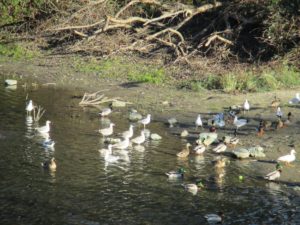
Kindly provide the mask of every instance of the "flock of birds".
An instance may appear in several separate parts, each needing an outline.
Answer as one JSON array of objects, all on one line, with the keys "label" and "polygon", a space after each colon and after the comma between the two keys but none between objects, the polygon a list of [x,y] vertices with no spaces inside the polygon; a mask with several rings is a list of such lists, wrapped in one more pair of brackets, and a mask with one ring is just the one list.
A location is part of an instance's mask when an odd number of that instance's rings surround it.
[{"label": "flock of birds", "polygon": [[[216,153],[222,153],[226,151],[228,146],[235,146],[239,141],[237,135],[240,128],[248,124],[248,119],[244,119],[238,118],[239,112],[243,110],[245,113],[251,109],[249,101],[246,99],[242,107],[235,109],[231,109],[225,116],[223,112],[218,114],[207,124],[210,124],[208,133],[212,135],[216,133],[217,127],[224,127],[227,122],[231,123],[235,126],[234,137],[226,136],[220,141],[216,147],[212,148],[212,151]],[[139,136],[134,136],[134,126],[130,125],[128,130],[124,131],[121,135],[123,139],[115,143],[108,143],[107,147],[99,150],[99,151],[104,157],[105,162],[114,163],[120,161],[120,156],[114,155],[113,151],[117,150],[127,152],[127,149],[133,145],[140,146],[147,140],[145,127],[151,123],[151,114],[150,114],[138,121],[144,127]],[[270,106],[276,108],[276,115],[277,119],[275,123],[261,120],[257,129],[257,135],[260,136],[264,135],[265,131],[272,126],[276,129],[289,125],[291,121],[292,114],[289,112],[286,121],[283,120],[283,114],[280,107],[281,101],[275,97]],[[203,154],[206,150],[213,143],[208,136],[208,138],[200,139],[196,141],[197,145],[190,151],[191,144],[187,143],[185,148],[176,154],[178,158],[184,158],[188,157],[190,153],[199,154]],[[292,149],[288,155],[281,156],[277,160],[276,169],[264,176],[264,178],[271,181],[279,178],[283,168],[281,163],[288,165],[296,159],[295,155],[296,153],[295,149]],[[183,167],[179,169],[165,173],[169,179],[183,179],[185,171]],[[98,130],[105,140],[113,134],[115,124],[110,122],[109,126]],[[202,182],[197,183],[183,184],[183,187],[188,191],[195,192],[204,187]],[[221,222],[223,218],[222,212],[219,214],[210,214],[206,215],[206,219],[210,222]],[[49,134],[51,121],[47,120],[45,126],[35,128],[36,132],[43,134]],[[56,163],[55,158],[51,158],[51,159],[42,163],[42,166],[47,169],[54,170],[56,169]],[[195,120],[195,128],[197,131],[199,127],[204,128],[204,125],[200,113]],[[102,117],[108,117],[113,111],[111,106],[102,110],[99,114]],[[31,114],[35,107],[31,99],[26,106],[27,115]],[[55,143],[48,135],[43,145],[47,147],[53,147]],[[298,92],[295,97],[290,100],[288,104],[300,104],[300,97]],[[225,167],[225,160],[219,160],[215,163],[217,167]],[[168,122],[171,128],[178,121],[174,118],[170,118]]]}]

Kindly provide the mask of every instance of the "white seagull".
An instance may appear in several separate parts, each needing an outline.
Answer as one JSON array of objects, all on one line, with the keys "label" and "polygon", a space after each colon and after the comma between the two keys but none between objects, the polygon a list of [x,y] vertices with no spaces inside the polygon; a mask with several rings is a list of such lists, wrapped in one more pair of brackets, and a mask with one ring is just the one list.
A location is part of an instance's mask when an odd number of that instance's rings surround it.
[{"label": "white seagull", "polygon": [[244,111],[245,113],[245,111],[249,111],[250,109],[250,105],[247,99],[246,99],[243,105]]},{"label": "white seagull", "polygon": [[295,155],[296,153],[295,149],[292,149],[290,152],[290,154],[282,156],[277,159],[277,161],[284,162],[287,164],[291,163],[291,162],[295,161],[296,157]]},{"label": "white seagull", "polygon": [[129,128],[130,129],[122,133],[122,137],[124,138],[128,138],[128,139],[132,137],[133,135],[133,125],[130,125]]},{"label": "white seagull", "polygon": [[99,133],[102,134],[103,138],[104,137],[110,136],[113,132],[113,127],[116,125],[114,123],[110,123],[110,124],[108,128],[99,129]]},{"label": "white seagull", "polygon": [[245,119],[238,119],[236,115],[234,118],[234,123],[233,121],[234,125],[238,128],[237,129],[247,124],[248,121]]},{"label": "white seagull", "polygon": [[102,109],[102,111],[98,114],[102,117],[107,116],[110,114],[111,114],[112,110],[112,107],[108,107],[110,108],[106,108]]},{"label": "white seagull", "polygon": [[150,123],[151,119],[151,115],[149,113],[146,117],[146,118],[143,119],[138,122],[141,123],[144,125],[144,128],[145,130],[145,126]]},{"label": "white seagull", "polygon": [[203,125],[202,118],[201,120],[201,116],[199,113],[195,122],[196,128],[197,130],[199,126],[202,127]]},{"label": "white seagull", "polygon": [[25,110],[26,108],[27,114],[28,116],[34,108],[33,101],[31,100],[30,99],[28,105],[27,103]]},{"label": "white seagull", "polygon": [[48,133],[50,130],[50,125],[51,121],[47,120],[46,123],[46,125],[41,127],[35,128],[36,132],[37,130],[38,132],[43,134],[44,133]]},{"label": "white seagull", "polygon": [[141,135],[134,138],[135,139],[130,140],[135,144],[139,145],[145,142],[146,138],[144,132],[145,131],[141,131]]},{"label": "white seagull", "polygon": [[282,118],[283,114],[280,107],[277,107],[276,116],[280,118]]},{"label": "white seagull", "polygon": [[295,97],[289,100],[289,104],[298,104],[300,101],[300,94],[298,93],[296,93]]},{"label": "white seagull", "polygon": [[125,138],[124,140],[120,142],[113,145],[112,144],[112,148],[114,148],[118,149],[123,150],[127,148],[128,148],[130,143],[129,138]]}]

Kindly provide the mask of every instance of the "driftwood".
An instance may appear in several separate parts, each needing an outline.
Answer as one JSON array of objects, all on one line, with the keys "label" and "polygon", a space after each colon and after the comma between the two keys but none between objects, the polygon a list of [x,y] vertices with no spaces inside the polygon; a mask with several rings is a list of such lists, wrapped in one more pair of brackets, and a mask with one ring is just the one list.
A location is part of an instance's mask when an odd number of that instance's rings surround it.
[{"label": "driftwood", "polygon": [[91,93],[92,94],[86,93],[84,94],[81,101],[80,100],[79,105],[83,106],[94,105],[98,105],[104,103],[111,102],[115,101],[119,99],[118,97],[114,98],[109,98],[104,95],[105,94],[99,94],[104,91],[97,91],[99,92]]},{"label": "driftwood", "polygon": [[41,119],[45,112],[46,111],[43,107],[36,105],[35,107],[34,105],[33,114],[33,118],[34,122],[37,122]]}]

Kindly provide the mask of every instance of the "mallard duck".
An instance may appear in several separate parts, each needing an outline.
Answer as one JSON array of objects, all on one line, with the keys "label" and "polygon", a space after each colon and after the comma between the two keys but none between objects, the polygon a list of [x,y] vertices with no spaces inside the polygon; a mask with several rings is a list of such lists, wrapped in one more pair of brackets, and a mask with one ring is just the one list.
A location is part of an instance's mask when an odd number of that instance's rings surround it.
[{"label": "mallard duck", "polygon": [[266,130],[272,127],[272,123],[273,125],[272,121],[266,120],[265,119],[262,123],[263,126],[265,130]]},{"label": "mallard duck", "polygon": [[151,114],[148,114],[146,117],[141,120],[137,121],[142,124],[143,124],[145,130],[146,125],[148,125],[151,121]]},{"label": "mallard duck", "polygon": [[46,125],[41,127],[35,128],[36,131],[40,133],[49,133],[50,129],[50,125],[51,121],[47,120],[46,123]]},{"label": "mallard duck", "polygon": [[267,174],[268,175],[264,176],[264,179],[270,180],[274,180],[279,178],[281,174],[282,170],[282,166],[279,164],[276,165],[276,170]]},{"label": "mallard duck", "polygon": [[128,130],[123,132],[122,135],[123,138],[127,138],[125,137],[130,138],[133,136],[133,126],[131,123]]},{"label": "mallard duck", "polygon": [[203,153],[206,149],[205,145],[201,144],[200,144],[196,146],[193,150],[194,153],[199,155]]},{"label": "mallard duck", "polygon": [[287,115],[287,119],[283,122],[283,125],[286,126],[291,124],[292,120],[291,121],[292,114],[290,111]]},{"label": "mallard duck", "polygon": [[228,146],[224,143],[220,143],[219,145],[212,149],[212,151],[217,152],[215,153],[220,153],[226,151],[227,147]]},{"label": "mallard duck", "polygon": [[276,108],[279,107],[281,102],[280,99],[279,100],[275,94],[274,99],[273,101],[272,99],[271,106],[272,108]]},{"label": "mallard duck", "polygon": [[105,137],[109,136],[113,134],[113,128],[115,125],[114,123],[110,123],[109,127],[107,128],[99,129],[99,133],[102,134],[103,137]]},{"label": "mallard duck", "polygon": [[289,104],[298,104],[300,101],[300,94],[298,93],[296,93],[295,97],[289,100]]},{"label": "mallard duck", "polygon": [[189,148],[191,145],[192,144],[188,143],[186,144],[186,148],[185,148],[181,151],[176,154],[178,158],[179,157],[184,158],[188,156],[190,152]]},{"label": "mallard duck", "polygon": [[209,223],[220,223],[224,220],[223,219],[224,214],[221,212],[217,214],[208,214],[204,216],[208,222]]},{"label": "mallard duck", "polygon": [[275,123],[275,129],[279,129],[284,127],[284,124],[280,116]]},{"label": "mallard duck", "polygon": [[43,168],[52,170],[56,170],[57,167],[56,162],[54,157],[52,158],[51,159],[46,161],[41,164]]},{"label": "mallard duck", "polygon": [[234,147],[238,144],[239,140],[239,138],[235,137],[225,136],[224,138],[223,136],[223,141],[226,145],[230,147]]},{"label": "mallard duck", "polygon": [[292,149],[290,152],[290,154],[283,156],[280,157],[276,160],[280,162],[285,162],[283,163],[288,164],[294,161],[295,161],[296,157],[295,155],[296,153],[295,149]]},{"label": "mallard duck", "polygon": [[198,115],[195,122],[196,128],[197,130],[199,126],[202,127],[203,125],[202,118],[201,120],[201,116],[199,113]]},{"label": "mallard duck", "polygon": [[212,161],[212,162],[216,168],[222,168],[226,166],[226,158],[222,157],[218,157],[218,158]]},{"label": "mallard duck", "polygon": [[131,142],[135,144],[140,145],[145,142],[146,139],[145,134],[145,133],[142,129],[141,134],[141,135],[136,137],[131,140]]},{"label": "mallard duck", "polygon": [[202,182],[199,182],[195,184],[190,183],[192,184],[182,184],[183,188],[187,191],[192,192],[197,192],[199,189],[204,188],[204,184],[203,186]]},{"label": "mallard duck", "polygon": [[185,171],[183,168],[180,168],[176,171],[171,171],[166,173],[167,176],[171,179],[178,179],[183,178]]},{"label": "mallard duck", "polygon": [[34,108],[33,101],[31,100],[29,100],[28,105],[27,103],[25,110],[26,108],[27,114],[27,115],[31,115],[30,114]]},{"label": "mallard duck", "polygon": [[102,117],[103,117],[107,116],[112,113],[112,106],[111,105],[107,108],[102,109],[102,111],[98,114]]},{"label": "mallard duck", "polygon": [[250,105],[247,99],[246,99],[243,105],[244,112],[247,111],[251,110],[250,109]]},{"label": "mallard duck", "polygon": [[263,121],[260,121],[259,127],[257,129],[257,136],[258,136],[260,137],[264,135],[264,128]]}]

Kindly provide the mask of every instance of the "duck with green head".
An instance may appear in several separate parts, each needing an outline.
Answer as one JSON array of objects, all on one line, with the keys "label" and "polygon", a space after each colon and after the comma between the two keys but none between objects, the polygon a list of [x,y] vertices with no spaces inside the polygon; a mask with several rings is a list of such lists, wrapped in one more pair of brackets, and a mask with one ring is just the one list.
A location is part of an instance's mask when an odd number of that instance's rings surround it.
[{"label": "duck with green head", "polygon": [[184,168],[180,168],[176,171],[171,171],[166,173],[167,176],[171,179],[179,179],[184,177],[185,170]]},{"label": "duck with green head", "polygon": [[264,176],[264,179],[269,180],[275,180],[279,178],[282,172],[282,168],[283,168],[281,164],[277,163],[279,164],[276,164],[276,170],[267,174],[268,175]]}]

